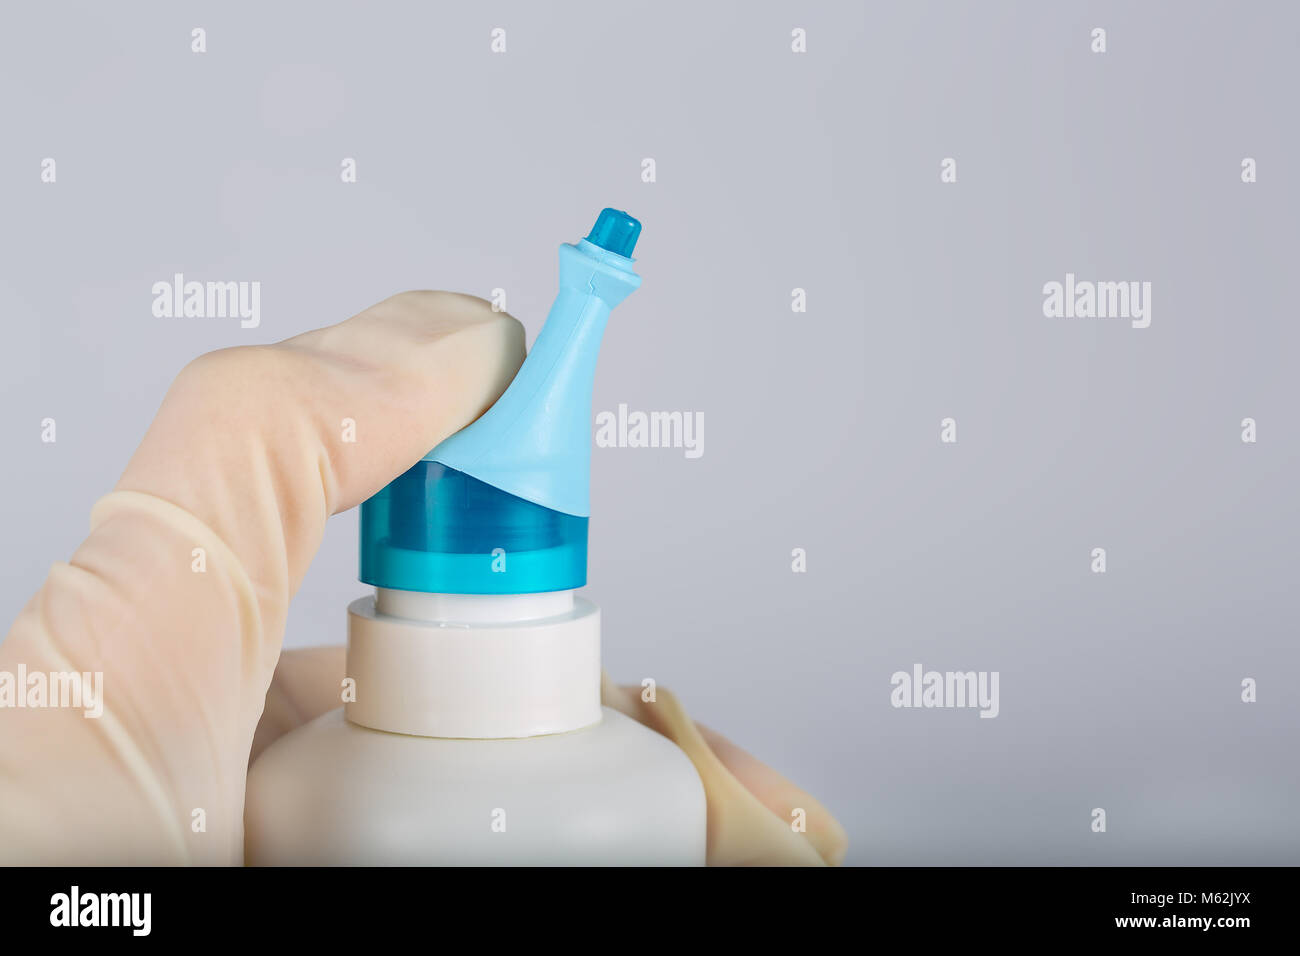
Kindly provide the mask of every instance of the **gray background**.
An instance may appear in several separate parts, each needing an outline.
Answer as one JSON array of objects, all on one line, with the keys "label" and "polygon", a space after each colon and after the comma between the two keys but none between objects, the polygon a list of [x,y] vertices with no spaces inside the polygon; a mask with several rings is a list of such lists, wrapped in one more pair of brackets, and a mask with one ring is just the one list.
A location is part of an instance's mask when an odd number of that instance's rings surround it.
[{"label": "gray background", "polygon": [[[401,289],[508,290],[510,309],[535,337],[555,290],[555,245],[580,238],[601,206],[618,205],[643,219],[642,289],[616,312],[605,341],[593,407],[704,412],[705,450],[596,449],[589,595],[604,607],[606,665],[623,681],[651,676],[680,693],[691,710],[823,799],[850,830],[852,863],[1300,863],[1297,760],[1296,419],[1297,9],[1293,4],[660,4],[320,5],[314,4],[7,5],[0,35],[0,447],[4,448],[0,608],[7,619],[84,534],[90,504],[113,484],[177,369],[203,350],[275,340],[343,318]],[[290,615],[289,646],[343,641],[346,602],[356,596],[356,514],[337,517]],[[1083,278],[1153,282],[1153,324],[1043,318],[1041,286],[1069,270]],[[262,281],[262,327],[243,331],[233,319],[154,319],[150,285],[179,271],[194,279]],[[1002,714],[891,708],[889,675],[917,662],[938,670],[1000,670]],[[940,445],[939,420],[957,418],[960,443]],[[358,159],[360,183],[339,183],[342,157]],[[1089,52],[1091,27],[1108,29],[1109,53]],[[958,184],[939,184],[939,161],[957,158]],[[489,53],[489,30],[507,28],[508,54]],[[1108,548],[1108,574],[1089,573],[1090,550]],[[208,53],[190,53],[191,27],[208,29]],[[1243,156],[1258,159],[1259,183],[1239,181]],[[1239,441],[1244,416],[1259,421],[1258,445]],[[808,549],[808,573],[790,573],[791,548]],[[1240,703],[1240,681],[1259,680],[1259,703]],[[789,52],[794,26],[808,29],[808,54]],[[58,184],[39,183],[44,156],[58,160]],[[58,419],[57,445],[38,440],[44,416]],[[1090,832],[1091,808],[1107,808],[1108,833]],[[791,314],[793,287],[808,289],[808,313]],[[658,161],[658,182],[639,181],[644,156]]]}]

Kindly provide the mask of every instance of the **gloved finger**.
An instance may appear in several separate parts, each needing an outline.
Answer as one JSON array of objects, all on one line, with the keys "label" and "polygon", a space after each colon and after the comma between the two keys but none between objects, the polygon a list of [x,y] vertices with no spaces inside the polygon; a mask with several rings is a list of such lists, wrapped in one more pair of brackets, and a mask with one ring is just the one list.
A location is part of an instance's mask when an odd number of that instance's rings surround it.
[{"label": "gloved finger", "polygon": [[223,350],[198,359],[180,374],[115,490],[92,509],[92,532],[67,564],[57,563],[0,648],[0,672],[102,674],[102,713],[94,718],[68,707],[5,708],[0,717],[0,858],[38,862],[233,862],[241,859],[243,796],[249,749],[279,651],[287,605],[323,535],[326,517],[366,498],[492,404],[510,381],[524,355],[522,328],[478,299],[444,293],[407,293],[386,301],[343,323],[274,345]]},{"label": "gloved finger", "polygon": [[249,760],[250,766],[265,749],[285,734],[342,705],[342,684],[346,671],[346,649],[343,645],[282,650],[266,695],[266,702],[255,732]]},{"label": "gloved finger", "polygon": [[[847,850],[847,834],[831,813],[816,799],[772,768],[709,727],[697,722],[694,725],[710,752],[734,779],[782,824],[778,846],[783,848],[789,839],[801,837],[811,845],[825,863],[835,866],[841,864]],[[738,839],[733,850],[719,845],[713,848],[720,863],[726,854],[734,852],[737,859],[729,861],[770,865],[777,860],[765,856],[753,857],[753,845]]]},{"label": "gloved finger", "polygon": [[841,825],[816,799],[721,736],[691,721],[675,694],[661,686],[656,688],[654,701],[643,700],[641,686],[617,686],[605,675],[602,681],[602,701],[674,741],[693,761],[706,790],[708,810],[707,862],[711,866],[744,865],[835,865],[842,861],[847,848],[847,836]]},{"label": "gloved finger", "polygon": [[326,517],[361,503],[446,437],[480,415],[504,391],[524,358],[523,331],[517,320],[474,297],[442,292],[412,292],[395,296],[338,325],[311,331],[272,346],[228,349],[202,355],[180,374],[116,488],[155,495],[180,506],[212,528],[238,554],[255,582],[274,582],[294,591],[318,545]]}]

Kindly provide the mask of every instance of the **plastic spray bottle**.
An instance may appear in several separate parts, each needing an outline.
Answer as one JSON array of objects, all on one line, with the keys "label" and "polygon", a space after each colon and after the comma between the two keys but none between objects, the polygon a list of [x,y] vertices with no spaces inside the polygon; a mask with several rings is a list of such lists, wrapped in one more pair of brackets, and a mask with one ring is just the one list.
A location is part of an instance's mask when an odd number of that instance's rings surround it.
[{"label": "plastic spray bottle", "polygon": [[377,592],[350,604],[347,662],[352,694],[341,707],[284,736],[263,753],[249,772],[246,800],[246,860],[253,865],[592,864],[699,865],[705,862],[706,814],[704,790],[690,759],[668,739],[600,703],[600,611],[574,592],[586,584],[591,395],[599,347],[609,312],[641,284],[630,259],[642,225],[625,213],[605,208],[585,240],[560,246],[559,293],[532,350],[506,392],[480,419],[445,441],[361,507],[361,579]]}]

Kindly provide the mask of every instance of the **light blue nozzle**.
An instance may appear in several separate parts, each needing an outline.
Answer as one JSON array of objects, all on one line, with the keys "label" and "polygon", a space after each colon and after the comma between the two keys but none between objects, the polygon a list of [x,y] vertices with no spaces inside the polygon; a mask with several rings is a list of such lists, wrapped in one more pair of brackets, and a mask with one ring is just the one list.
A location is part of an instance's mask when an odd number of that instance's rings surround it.
[{"label": "light blue nozzle", "polygon": [[560,246],[559,292],[534,346],[503,396],[474,423],[442,442],[419,463],[361,506],[361,581],[380,587],[440,593],[527,593],[575,588],[585,584],[589,492],[591,396],[600,343],[610,311],[641,284],[630,257],[642,225],[627,213],[605,208],[585,240]]}]

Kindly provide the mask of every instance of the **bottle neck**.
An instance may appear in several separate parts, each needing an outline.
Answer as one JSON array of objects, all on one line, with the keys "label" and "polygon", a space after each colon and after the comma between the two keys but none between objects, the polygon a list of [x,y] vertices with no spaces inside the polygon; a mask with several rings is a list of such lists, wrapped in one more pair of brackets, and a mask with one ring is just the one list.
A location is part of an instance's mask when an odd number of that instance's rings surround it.
[{"label": "bottle neck", "polygon": [[600,611],[571,590],[517,595],[475,595],[433,594],[380,588],[373,598],[363,598],[350,604],[347,675],[354,683],[351,699],[345,699],[345,717],[353,723],[376,730],[422,736],[454,738],[514,738],[569,732],[600,721]]},{"label": "bottle neck", "polygon": [[571,612],[574,607],[574,589],[530,594],[500,595],[439,594],[376,588],[375,607],[379,614],[419,621],[453,624],[492,624],[517,623],[554,617]]}]

